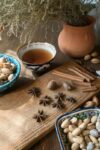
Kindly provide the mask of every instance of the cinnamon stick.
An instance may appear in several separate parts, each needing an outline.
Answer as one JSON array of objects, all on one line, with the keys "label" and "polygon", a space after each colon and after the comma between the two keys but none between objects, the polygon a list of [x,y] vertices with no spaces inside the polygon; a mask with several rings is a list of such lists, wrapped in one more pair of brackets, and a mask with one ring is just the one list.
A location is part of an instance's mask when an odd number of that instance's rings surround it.
[{"label": "cinnamon stick", "polygon": [[88,74],[84,72],[78,68],[73,66],[73,69],[80,73],[81,74],[85,77],[86,77],[91,80],[93,81],[95,79],[91,74],[91,76]]},{"label": "cinnamon stick", "polygon": [[55,70],[56,71],[51,72],[54,74],[60,77],[62,77],[66,79],[75,80],[76,81],[83,82],[83,79],[79,78],[79,77],[68,74]]},{"label": "cinnamon stick", "polygon": [[84,81],[90,82],[90,78],[89,78],[82,73],[84,72],[80,72],[72,68],[68,68],[68,70],[73,72],[77,75],[83,78]]}]

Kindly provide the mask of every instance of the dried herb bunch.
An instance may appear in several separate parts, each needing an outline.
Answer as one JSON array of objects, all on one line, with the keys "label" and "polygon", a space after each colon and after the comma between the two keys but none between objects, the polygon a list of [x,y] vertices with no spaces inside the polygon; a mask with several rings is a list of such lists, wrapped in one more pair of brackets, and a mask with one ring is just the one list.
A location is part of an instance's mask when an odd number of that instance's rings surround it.
[{"label": "dried herb bunch", "polygon": [[12,34],[19,38],[21,42],[26,43],[27,41],[31,41],[36,27],[40,24],[47,24],[49,20],[59,20],[59,19],[68,23],[69,24],[77,26],[83,25],[82,26],[87,24],[87,19],[86,15],[91,8],[95,6],[90,4],[92,4],[92,2],[96,2],[99,0],[88,0],[88,3],[87,5],[86,2],[87,0],[0,0],[0,21],[2,27],[3,25],[5,29],[7,29],[8,33],[7,31],[8,36],[11,36]]}]

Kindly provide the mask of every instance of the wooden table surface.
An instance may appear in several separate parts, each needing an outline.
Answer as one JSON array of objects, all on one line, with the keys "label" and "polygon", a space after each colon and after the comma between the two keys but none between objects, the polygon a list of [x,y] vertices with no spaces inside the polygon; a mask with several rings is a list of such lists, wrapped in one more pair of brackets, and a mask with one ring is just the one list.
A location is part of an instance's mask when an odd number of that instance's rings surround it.
[{"label": "wooden table surface", "polygon": [[[54,130],[52,132],[43,138],[37,143],[30,148],[26,148],[25,150],[29,150],[27,149],[32,150],[60,150],[60,148],[56,134]],[[64,55],[58,50],[57,43],[57,39],[58,33],[55,32],[50,35],[48,34],[49,35],[47,39],[44,39],[43,37],[44,35],[42,34],[35,36],[35,39],[33,35],[33,41],[37,42],[36,41],[40,42],[43,41],[49,42],[55,45],[57,49],[57,55],[54,61],[54,64],[53,65],[57,66],[64,63],[68,58],[68,57]],[[8,38],[5,33],[4,35],[3,33],[3,39],[4,40],[0,41],[0,51],[1,51],[5,52],[8,48],[9,49],[15,50],[20,46],[19,41],[18,39],[12,36],[13,37]]]},{"label": "wooden table surface", "polygon": [[[60,150],[60,148],[56,134],[54,130],[51,133],[46,136],[41,140],[30,148],[26,148],[25,150],[29,150],[27,149],[32,150]],[[58,33],[55,32],[55,34],[52,33],[52,35],[49,35],[49,36],[46,40],[44,39],[42,34],[39,34],[42,36],[35,36],[35,39],[33,37],[33,42],[36,41],[35,42],[39,41],[37,42],[49,42],[55,45],[57,49],[57,54],[55,59],[53,63],[53,64],[55,67],[61,65],[59,64],[63,64],[68,59],[66,55],[65,57],[58,49],[57,44],[57,39]],[[2,52],[6,52],[7,49],[15,50],[22,44],[20,44],[18,39],[12,36],[13,37],[8,38],[6,35],[6,34],[5,32],[2,36],[3,38],[1,42],[0,40],[0,51]]]}]

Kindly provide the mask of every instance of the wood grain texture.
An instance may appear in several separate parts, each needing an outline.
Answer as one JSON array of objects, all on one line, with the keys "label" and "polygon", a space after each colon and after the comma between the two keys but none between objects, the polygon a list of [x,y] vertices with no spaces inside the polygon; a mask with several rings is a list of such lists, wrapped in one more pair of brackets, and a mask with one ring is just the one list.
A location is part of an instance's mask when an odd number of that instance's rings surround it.
[{"label": "wood grain texture", "polygon": [[[36,142],[46,135],[48,133],[54,128],[56,117],[65,112],[71,111],[83,104],[83,103],[96,93],[94,92],[86,93],[82,93],[79,89],[74,91],[73,93],[68,92],[61,88],[58,90],[54,92],[51,91],[46,88],[48,82],[52,79],[59,81],[61,83],[65,81],[65,79],[58,77],[57,76],[52,74],[52,71],[42,76],[35,81],[30,78],[28,78],[28,75],[25,70],[22,69],[21,76],[15,86],[4,94],[0,95],[0,147],[2,147],[2,149],[0,150],[20,150]],[[28,95],[28,90],[32,88],[33,87],[41,87],[42,91],[42,95],[47,95],[47,94],[53,97],[54,99],[55,94],[59,92],[64,92],[68,95],[75,96],[78,101],[77,103],[72,105],[72,103],[68,102],[66,102],[66,108],[61,111],[58,111],[55,107],[55,109],[50,106],[44,108],[44,107],[39,105],[39,99],[32,96]],[[47,114],[49,116],[44,122],[39,124],[33,118],[34,114],[40,109],[43,109]],[[67,63],[66,65],[66,69],[69,64]],[[25,73],[26,74],[26,78],[25,75]]]}]

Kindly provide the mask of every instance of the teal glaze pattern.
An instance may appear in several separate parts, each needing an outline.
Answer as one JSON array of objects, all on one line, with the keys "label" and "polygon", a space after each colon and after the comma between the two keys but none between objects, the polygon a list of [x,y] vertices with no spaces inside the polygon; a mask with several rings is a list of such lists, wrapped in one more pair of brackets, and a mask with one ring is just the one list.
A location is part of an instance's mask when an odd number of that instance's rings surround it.
[{"label": "teal glaze pattern", "polygon": [[0,86],[0,92],[2,92],[13,86],[13,85],[17,80],[20,74],[21,68],[21,66],[18,60],[17,60],[13,57],[9,55],[4,54],[0,54],[0,58],[3,57],[4,57],[10,62],[15,64],[16,66],[16,72],[14,74],[14,78],[12,80],[5,83],[1,85]]}]

